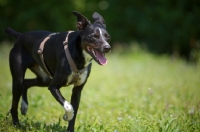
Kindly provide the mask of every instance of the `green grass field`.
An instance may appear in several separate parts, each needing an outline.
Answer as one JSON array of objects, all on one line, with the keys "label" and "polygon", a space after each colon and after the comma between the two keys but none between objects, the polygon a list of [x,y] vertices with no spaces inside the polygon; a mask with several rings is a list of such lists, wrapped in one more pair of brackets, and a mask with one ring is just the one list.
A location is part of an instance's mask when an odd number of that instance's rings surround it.
[{"label": "green grass field", "polygon": [[[82,93],[81,103],[79,109],[75,127],[77,132],[200,132],[200,62],[196,66],[194,65],[188,64],[184,61],[166,56],[157,56],[141,50],[137,47],[133,47],[128,49],[122,49],[111,52],[108,56],[109,61],[106,66],[98,66],[94,61],[91,75]],[[12,124],[10,116],[7,121],[5,119],[6,115],[11,105],[11,77],[9,69],[8,58],[9,51],[11,47],[7,45],[2,45],[0,48],[0,59],[1,63],[0,72],[0,132],[19,132],[23,131],[30,132],[59,132],[66,131],[68,123],[61,119],[65,111],[64,110],[51,95],[47,88],[42,88],[34,87],[30,89],[28,93],[29,103],[29,108],[26,116],[22,116],[19,110],[19,116],[22,126],[21,128],[15,128]],[[64,87],[60,90],[68,101],[70,98],[72,87]],[[28,78],[35,77],[29,71],[26,76]]]}]

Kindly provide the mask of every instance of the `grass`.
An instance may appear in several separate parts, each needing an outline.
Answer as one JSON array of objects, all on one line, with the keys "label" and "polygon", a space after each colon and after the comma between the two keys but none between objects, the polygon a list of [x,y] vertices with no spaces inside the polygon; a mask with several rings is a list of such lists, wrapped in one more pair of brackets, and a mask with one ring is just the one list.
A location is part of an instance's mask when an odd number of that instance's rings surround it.
[{"label": "grass", "polygon": [[[200,66],[199,62],[196,66],[188,64],[182,60],[177,59],[173,59],[165,55],[161,56],[157,56],[141,50],[137,47],[132,47],[128,49],[123,49],[114,51],[108,55],[109,63],[104,67],[97,65],[94,61],[91,75],[82,93],[81,103],[79,109],[75,127],[77,132],[200,132]],[[61,132],[66,130],[68,123],[61,119],[64,113],[63,108],[59,105],[51,95],[47,88],[40,88],[36,87],[29,89],[28,93],[29,103],[29,108],[26,116],[19,115],[22,124],[22,128],[17,128],[12,125],[11,117],[5,120],[6,114],[10,107],[11,103],[11,77],[9,69],[8,58],[9,50],[12,48],[8,45],[4,44],[0,47],[0,61],[1,59],[0,78],[1,81],[0,86],[0,132],[19,132],[23,131],[32,132]],[[63,87],[61,91],[68,101],[70,98],[72,87]],[[29,71],[26,76],[27,78],[35,77]]]}]

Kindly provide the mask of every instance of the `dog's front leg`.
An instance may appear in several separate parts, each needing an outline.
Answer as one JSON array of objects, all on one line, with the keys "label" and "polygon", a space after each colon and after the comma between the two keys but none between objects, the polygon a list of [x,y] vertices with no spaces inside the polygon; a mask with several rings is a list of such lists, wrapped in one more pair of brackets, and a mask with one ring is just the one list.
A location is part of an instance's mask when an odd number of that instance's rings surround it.
[{"label": "dog's front leg", "polygon": [[79,105],[81,96],[81,92],[84,86],[84,84],[80,86],[74,86],[73,91],[72,89],[71,103],[74,109],[74,118],[70,121],[69,122],[68,128],[67,131],[70,132],[74,132],[74,128],[75,122],[76,117]]},{"label": "dog's front leg", "polygon": [[63,107],[64,108],[66,113],[64,114],[63,119],[67,121],[69,121],[73,118],[74,114],[74,111],[72,105],[68,102],[67,102],[60,92],[60,90],[55,86],[49,86],[49,89],[51,93],[54,97]]}]

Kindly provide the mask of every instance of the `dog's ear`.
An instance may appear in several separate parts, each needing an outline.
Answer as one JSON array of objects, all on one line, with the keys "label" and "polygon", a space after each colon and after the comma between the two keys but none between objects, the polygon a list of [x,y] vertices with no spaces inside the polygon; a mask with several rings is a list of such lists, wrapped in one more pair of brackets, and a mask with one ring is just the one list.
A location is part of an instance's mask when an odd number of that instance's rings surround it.
[{"label": "dog's ear", "polygon": [[96,23],[101,25],[105,27],[106,27],[106,25],[105,21],[101,15],[99,13],[95,12],[94,12],[92,16],[92,17],[94,21],[94,23]]},{"label": "dog's ear", "polygon": [[84,16],[80,13],[75,11],[73,11],[73,13],[77,18],[77,22],[76,27],[77,27],[79,31],[84,30],[89,23],[90,25],[90,21]]}]

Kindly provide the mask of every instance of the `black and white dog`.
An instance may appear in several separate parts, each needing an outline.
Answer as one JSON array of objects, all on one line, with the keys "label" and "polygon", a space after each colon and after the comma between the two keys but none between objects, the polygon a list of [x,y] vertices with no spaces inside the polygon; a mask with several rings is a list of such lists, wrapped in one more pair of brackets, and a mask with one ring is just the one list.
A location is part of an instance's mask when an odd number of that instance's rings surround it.
[{"label": "black and white dog", "polygon": [[[106,25],[104,20],[102,16],[95,12],[92,16],[94,22],[92,23],[84,16],[77,12],[72,12],[77,18],[77,25],[78,31],[70,32],[56,33],[52,33],[48,31],[32,31],[22,34],[11,29],[12,28],[8,28],[4,31],[8,34],[16,38],[15,44],[10,52],[9,60],[11,75],[12,73],[12,105],[10,111],[14,125],[19,124],[18,113],[18,105],[21,95],[22,97],[21,112],[24,116],[27,112],[28,106],[27,91],[29,87],[35,86],[39,86],[43,87],[47,86],[53,96],[63,107],[65,111],[63,118],[64,120],[69,121],[68,131],[73,132],[74,130],[75,119],[77,114],[78,109],[82,90],[89,76],[92,67],[91,61],[94,59],[98,64],[103,65],[107,64],[107,60],[104,54],[110,52],[111,48],[109,44],[110,36],[106,29]],[[62,95],[59,89],[64,86],[70,85],[70,83],[74,85],[72,92],[70,104]],[[25,79],[25,73],[28,67],[37,77],[33,79]]]}]

